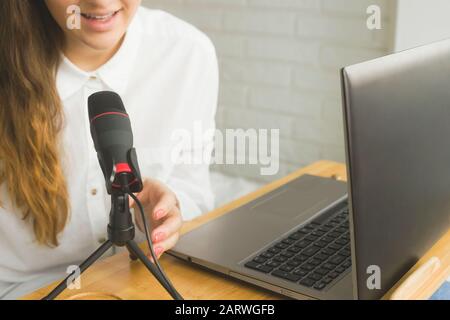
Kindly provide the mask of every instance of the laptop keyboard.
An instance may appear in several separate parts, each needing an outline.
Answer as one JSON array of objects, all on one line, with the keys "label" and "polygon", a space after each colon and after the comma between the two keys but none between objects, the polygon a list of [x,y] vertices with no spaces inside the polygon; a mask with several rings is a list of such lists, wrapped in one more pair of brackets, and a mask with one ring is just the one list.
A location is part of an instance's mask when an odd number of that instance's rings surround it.
[{"label": "laptop keyboard", "polygon": [[348,216],[349,212],[347,207],[345,207],[323,222],[318,222],[319,218],[296,230],[249,261],[245,263],[245,267],[264,273],[290,281],[298,283],[303,286],[313,288],[317,290],[323,290],[342,274],[351,267],[351,256],[349,226]]}]

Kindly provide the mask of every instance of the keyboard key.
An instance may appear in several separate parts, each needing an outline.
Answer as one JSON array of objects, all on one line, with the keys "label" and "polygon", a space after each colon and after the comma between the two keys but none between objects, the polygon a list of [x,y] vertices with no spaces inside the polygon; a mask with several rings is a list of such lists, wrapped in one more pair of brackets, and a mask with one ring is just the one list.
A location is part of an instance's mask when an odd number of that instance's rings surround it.
[{"label": "keyboard key", "polygon": [[299,231],[303,233],[307,234],[313,231],[314,230],[313,228],[305,227],[299,230]]},{"label": "keyboard key", "polygon": [[253,261],[249,261],[251,262],[247,262],[245,265],[246,267],[254,269],[259,267],[260,264]]},{"label": "keyboard key", "polygon": [[301,251],[302,249],[302,247],[300,247],[296,245],[294,246],[292,246],[286,250],[294,253],[297,253]]},{"label": "keyboard key", "polygon": [[320,231],[327,232],[331,230],[331,228],[326,226],[323,226],[318,229]]},{"label": "keyboard key", "polygon": [[338,272],[334,272],[334,271],[328,274],[329,277],[334,279],[339,276],[339,273]]},{"label": "keyboard key", "polygon": [[303,254],[307,256],[312,256],[320,250],[322,248],[313,245],[302,251],[302,255]]},{"label": "keyboard key", "polygon": [[292,273],[301,277],[303,277],[307,275],[308,273],[309,272],[301,269],[298,269],[296,270]]},{"label": "keyboard key", "polygon": [[329,256],[321,253],[317,254],[313,257],[316,259],[321,260],[319,261],[323,261],[327,259],[328,259]]},{"label": "keyboard key", "polygon": [[345,259],[345,257],[338,255],[336,255],[334,256],[328,260],[328,262],[338,265],[344,261]]},{"label": "keyboard key", "polygon": [[333,280],[333,278],[327,276],[327,278],[326,276],[323,280],[322,278],[322,282],[325,282],[323,283],[328,284],[332,282]]},{"label": "keyboard key", "polygon": [[348,259],[341,265],[346,268],[350,267],[352,263],[350,259]]},{"label": "keyboard key", "polygon": [[256,257],[252,260],[255,262],[261,264],[261,263],[265,263],[267,260],[268,259],[260,256],[258,257]]},{"label": "keyboard key", "polygon": [[282,256],[290,258],[294,256],[296,254],[294,253],[289,251],[285,251],[281,253]]},{"label": "keyboard key", "polygon": [[340,219],[346,219],[347,217],[347,215],[346,214],[342,212],[343,213],[341,213],[336,216]]},{"label": "keyboard key", "polygon": [[275,270],[275,271],[271,273],[273,275],[280,278],[286,279],[290,281],[296,282],[297,281],[301,278],[300,276],[283,271],[279,270]]},{"label": "keyboard key", "polygon": [[317,268],[315,271],[315,273],[319,274],[323,276],[324,276],[329,273],[330,270],[323,268]]},{"label": "keyboard key", "polygon": [[315,267],[315,266],[308,263],[303,264],[300,268],[300,269],[307,271],[310,271],[314,269]]},{"label": "keyboard key", "polygon": [[341,236],[341,233],[334,231],[327,234],[327,235],[334,238],[337,238]]},{"label": "keyboard key", "polygon": [[321,267],[331,270],[333,270],[336,266],[334,264],[328,263],[324,263],[326,264],[321,265]]},{"label": "keyboard key", "polygon": [[267,252],[263,252],[265,253],[261,254],[261,258],[262,257],[269,259],[273,257],[274,255],[273,253]]},{"label": "keyboard key", "polygon": [[297,246],[301,248],[305,248],[311,244],[311,241],[306,240],[302,240],[298,242],[297,241],[296,246]]},{"label": "keyboard key", "polygon": [[278,268],[276,267],[280,266],[281,263],[279,262],[273,261],[271,261],[266,264],[266,265],[273,268]]},{"label": "keyboard key", "polygon": [[336,251],[329,248],[324,248],[326,249],[321,250],[321,253],[325,255],[329,256],[333,255]]},{"label": "keyboard key", "polygon": [[325,236],[321,238],[321,242],[322,241],[329,243],[334,241],[335,239],[331,237],[327,236]]},{"label": "keyboard key", "polygon": [[300,262],[304,262],[310,257],[305,256],[301,254],[299,254],[297,255],[292,259]]},{"label": "keyboard key", "polygon": [[274,260],[278,262],[284,262],[289,258],[279,255],[275,257]]},{"label": "keyboard key", "polygon": [[324,248],[329,244],[327,242],[320,240],[316,242],[313,244],[319,247]]},{"label": "keyboard key", "polygon": [[312,242],[317,240],[319,237],[311,234],[312,235],[308,235],[308,236],[304,238],[307,240],[312,241]]},{"label": "keyboard key", "polygon": [[281,242],[276,245],[274,246],[277,248],[281,249],[285,249],[290,246],[284,243]]},{"label": "keyboard key", "polygon": [[322,279],[322,275],[318,274],[314,272],[315,273],[313,273],[307,276],[309,277],[307,278],[317,281]]},{"label": "keyboard key", "polygon": [[312,232],[312,235],[320,237],[324,235],[325,233],[325,232],[318,230],[314,230],[316,231]]},{"label": "keyboard key", "polygon": [[259,271],[264,273],[268,273],[272,271],[274,269],[269,266],[265,265],[260,265],[255,262],[251,261],[245,264],[246,267]]},{"label": "keyboard key", "polygon": [[295,267],[293,266],[287,265],[289,264],[285,264],[278,269],[284,271],[288,272],[292,271]]},{"label": "keyboard key", "polygon": [[277,254],[282,250],[274,247],[273,247],[269,249],[268,248],[268,252],[275,254]]},{"label": "keyboard key", "polygon": [[299,266],[302,262],[297,260],[291,260],[287,262],[287,266],[288,265],[295,267]]},{"label": "keyboard key", "polygon": [[305,235],[306,234],[299,232],[297,232],[289,236],[289,238],[297,241],[298,240],[302,239]]},{"label": "keyboard key", "polygon": [[322,261],[318,259],[312,258],[314,259],[312,259],[307,262],[311,264],[311,265],[318,266],[320,264],[321,264]]},{"label": "keyboard key", "polygon": [[288,238],[283,240],[282,239],[282,243],[289,245],[293,244],[293,242],[294,244],[296,240],[295,240]]},{"label": "keyboard key", "polygon": [[313,280],[309,278],[306,278],[299,282],[299,283],[304,286],[308,287],[312,287],[315,283],[316,281]]},{"label": "keyboard key", "polygon": [[344,245],[348,243],[349,241],[350,240],[343,238],[341,238],[335,241],[335,243],[339,245]]},{"label": "keyboard key", "polygon": [[342,250],[338,252],[338,254],[345,257],[349,257],[351,255],[351,251],[347,249],[342,249]]},{"label": "keyboard key", "polygon": [[336,250],[340,250],[342,247],[343,246],[336,243],[333,243],[329,245],[328,248],[338,251]]},{"label": "keyboard key", "polygon": [[262,272],[267,273],[271,272],[274,269],[270,267],[265,265],[263,265],[259,267],[258,270]]},{"label": "keyboard key", "polygon": [[337,226],[339,224],[334,222],[333,222],[329,222],[325,224],[326,227],[333,228]]},{"label": "keyboard key", "polygon": [[325,288],[326,286],[326,284],[322,281],[321,281],[317,283],[313,286],[314,289],[321,290]]},{"label": "keyboard key", "polygon": [[346,268],[342,266],[339,266],[334,270],[339,273],[343,273],[346,269]]}]

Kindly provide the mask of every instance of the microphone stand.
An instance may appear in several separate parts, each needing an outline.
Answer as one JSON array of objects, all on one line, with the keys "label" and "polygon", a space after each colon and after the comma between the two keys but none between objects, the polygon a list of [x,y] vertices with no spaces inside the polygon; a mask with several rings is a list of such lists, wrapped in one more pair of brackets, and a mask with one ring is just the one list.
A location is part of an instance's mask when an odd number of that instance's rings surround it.
[{"label": "microphone stand", "polygon": [[[156,265],[151,262],[134,240],[135,234],[135,228],[129,208],[128,194],[121,190],[113,189],[111,193],[111,209],[109,217],[109,223],[107,228],[108,234],[108,239],[93,253],[83,262],[79,265],[80,275],[95,262],[107,251],[113,246],[126,247],[130,254],[131,260],[140,260],[151,273],[174,299],[179,299],[180,297],[170,289],[170,287],[166,280],[160,273]],[[61,292],[65,290],[75,274],[75,271],[68,276],[42,300],[54,300]]]}]

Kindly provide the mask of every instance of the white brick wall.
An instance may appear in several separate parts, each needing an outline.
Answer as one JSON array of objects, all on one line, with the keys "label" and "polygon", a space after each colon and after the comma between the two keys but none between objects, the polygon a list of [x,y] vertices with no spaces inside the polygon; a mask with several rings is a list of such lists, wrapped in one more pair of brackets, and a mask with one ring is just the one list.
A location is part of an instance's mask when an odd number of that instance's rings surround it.
[{"label": "white brick wall", "polygon": [[[339,69],[343,66],[363,61],[386,54],[391,49],[394,0],[144,0],[144,4],[152,8],[163,9],[193,24],[208,34],[215,44],[218,53],[221,71],[221,87],[217,120],[219,128],[280,128],[280,152],[281,164],[279,176],[283,176],[299,167],[319,159],[344,160],[344,141],[341,108]],[[366,9],[371,3],[381,6],[383,18],[383,30],[369,31],[366,26]],[[258,166],[221,166],[215,168],[223,172],[261,180]]]}]

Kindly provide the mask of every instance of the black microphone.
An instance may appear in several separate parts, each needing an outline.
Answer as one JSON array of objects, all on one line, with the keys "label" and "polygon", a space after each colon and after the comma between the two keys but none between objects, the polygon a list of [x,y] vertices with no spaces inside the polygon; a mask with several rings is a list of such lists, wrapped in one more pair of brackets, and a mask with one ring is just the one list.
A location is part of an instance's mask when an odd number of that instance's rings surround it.
[{"label": "black microphone", "polygon": [[[136,152],[133,146],[133,137],[130,120],[120,97],[116,92],[102,91],[91,95],[88,99],[88,105],[91,133],[99,162],[105,178],[108,193],[117,197],[127,194],[134,199],[138,206],[144,224],[146,239],[157,269],[153,269],[151,262],[147,260],[144,254],[140,257],[142,261],[174,299],[182,299],[182,297],[176,290],[163,271],[154,252],[150,234],[148,227],[149,224],[142,205],[138,198],[133,194],[142,191],[143,185],[137,160]],[[134,237],[134,227],[117,231],[116,225],[120,226],[125,224],[127,226],[131,224],[131,216],[123,215],[115,215],[108,226],[108,233],[111,239],[121,239],[122,235],[128,236],[131,229]],[[118,206],[122,211],[128,208],[128,204]]]},{"label": "black microphone", "polygon": [[91,95],[88,99],[88,105],[90,124],[90,130],[101,168],[105,178],[107,191],[110,194],[115,191],[126,192],[140,192],[142,189],[142,183],[137,160],[136,152],[133,146],[133,136],[129,116],[126,111],[121,98],[117,93],[106,91],[102,91]]}]

